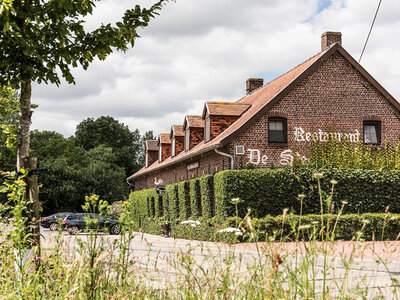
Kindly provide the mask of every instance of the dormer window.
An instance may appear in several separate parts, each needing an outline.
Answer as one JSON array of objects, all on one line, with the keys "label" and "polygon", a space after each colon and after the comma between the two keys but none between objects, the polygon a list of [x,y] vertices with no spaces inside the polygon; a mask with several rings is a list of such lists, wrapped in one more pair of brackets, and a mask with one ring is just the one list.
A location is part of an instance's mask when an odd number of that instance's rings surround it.
[{"label": "dormer window", "polygon": [[190,129],[187,129],[185,132],[185,151],[189,151],[190,149]]},{"label": "dormer window", "polygon": [[205,119],[205,142],[206,142],[210,141],[211,137],[211,126],[210,117],[209,117]]}]

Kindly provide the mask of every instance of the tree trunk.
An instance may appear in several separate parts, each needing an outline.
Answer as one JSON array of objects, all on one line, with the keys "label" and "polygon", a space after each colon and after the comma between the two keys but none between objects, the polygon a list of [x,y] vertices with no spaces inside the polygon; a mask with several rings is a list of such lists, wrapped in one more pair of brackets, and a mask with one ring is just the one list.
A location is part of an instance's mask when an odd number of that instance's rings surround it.
[{"label": "tree trunk", "polygon": [[18,149],[17,170],[24,168],[28,168],[28,160],[30,149],[30,136],[31,114],[32,116],[31,107],[31,82],[28,80],[22,82],[21,87],[20,105],[19,122],[19,145]]}]

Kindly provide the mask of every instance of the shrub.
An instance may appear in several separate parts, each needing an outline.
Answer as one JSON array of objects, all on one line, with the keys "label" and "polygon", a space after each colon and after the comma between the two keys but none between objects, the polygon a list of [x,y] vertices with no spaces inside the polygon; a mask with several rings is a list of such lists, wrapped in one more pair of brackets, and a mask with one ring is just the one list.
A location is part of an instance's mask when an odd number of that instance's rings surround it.
[{"label": "shrub", "polygon": [[215,205],[214,198],[214,181],[212,180],[215,178],[211,175],[205,175],[200,178],[201,203],[202,209],[202,214],[204,218],[209,219],[207,218],[212,218],[214,215],[214,209]]},{"label": "shrub", "polygon": [[179,208],[179,216],[181,220],[186,220],[191,216],[190,197],[190,186],[189,181],[183,181],[178,183],[178,188]]},{"label": "shrub", "polygon": [[179,204],[178,191],[177,184],[171,184],[166,186],[166,192],[168,199],[168,203],[169,217],[171,224],[175,224],[179,218]]},{"label": "shrub", "polygon": [[287,168],[281,168],[279,169],[235,170],[228,170],[217,173],[214,177],[216,209],[216,213],[219,219],[224,219],[235,214],[234,212],[235,208],[229,201],[233,198],[239,198],[244,201],[239,207],[239,216],[244,217],[249,207],[252,211],[252,215],[256,217],[262,217],[268,214],[276,215],[281,214],[284,208],[298,206],[297,200],[297,196],[300,190],[299,182],[291,169]]},{"label": "shrub", "polygon": [[164,215],[164,211],[163,213],[164,208],[163,203],[164,199],[163,195],[158,195],[158,193],[155,197],[155,212],[154,216],[157,218],[158,218]]},{"label": "shrub", "polygon": [[191,209],[192,215],[193,217],[197,217],[201,216],[202,213],[201,200],[200,181],[198,178],[190,180],[190,195]]}]

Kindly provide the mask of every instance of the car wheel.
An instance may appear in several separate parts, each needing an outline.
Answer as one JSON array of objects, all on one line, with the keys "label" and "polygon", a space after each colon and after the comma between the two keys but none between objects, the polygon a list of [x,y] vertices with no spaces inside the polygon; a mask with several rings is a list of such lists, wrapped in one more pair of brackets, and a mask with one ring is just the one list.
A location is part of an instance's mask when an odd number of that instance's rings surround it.
[{"label": "car wheel", "polygon": [[79,231],[79,227],[75,226],[71,226],[68,230],[69,234],[74,235],[76,235]]},{"label": "car wheel", "polygon": [[116,225],[111,226],[110,230],[110,234],[115,235],[117,235],[121,233],[121,226],[118,224],[114,224]]},{"label": "car wheel", "polygon": [[54,221],[54,223],[52,223],[49,225],[49,229],[52,231],[56,231],[57,229],[57,225]]}]

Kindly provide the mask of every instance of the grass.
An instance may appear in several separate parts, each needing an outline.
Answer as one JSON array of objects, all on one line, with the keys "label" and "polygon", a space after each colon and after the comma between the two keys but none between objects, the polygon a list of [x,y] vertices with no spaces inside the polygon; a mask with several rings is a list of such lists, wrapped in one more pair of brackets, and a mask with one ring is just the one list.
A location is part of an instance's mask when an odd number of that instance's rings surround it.
[{"label": "grass", "polygon": [[[327,222],[335,226],[318,229],[316,225],[303,225],[293,226],[292,232],[296,237],[294,242],[288,244],[282,231],[266,238],[266,242],[257,242],[258,234],[252,226],[250,215],[236,224],[242,230],[250,234],[253,243],[246,245],[230,245],[171,239],[167,240],[134,232],[129,209],[125,209],[121,216],[124,234],[112,237],[100,232],[92,231],[74,236],[69,236],[60,230],[45,241],[41,256],[33,254],[25,264],[22,259],[30,240],[23,207],[27,207],[23,196],[24,182],[17,179],[14,184],[8,186],[11,210],[2,220],[2,228],[0,236],[0,298],[15,299],[324,299],[389,298],[398,299],[398,281],[399,267],[381,257],[377,257],[377,261],[366,261],[370,271],[360,272],[358,255],[372,245],[362,240],[364,227],[360,228],[352,243],[347,244],[346,254],[338,255],[337,246],[341,243],[335,240],[336,222]],[[106,213],[108,209],[106,203],[95,196],[87,197],[85,206],[88,211]],[[321,215],[329,211],[334,188],[327,198],[320,193]],[[386,274],[386,281],[381,285],[377,276],[379,268],[379,274]],[[301,239],[304,231],[308,231],[309,241]],[[370,291],[371,283],[380,286]],[[234,199],[233,204],[240,205],[239,199]],[[335,216],[340,217],[344,205]],[[302,205],[301,195],[298,203]],[[285,221],[283,217],[282,230]]]}]

